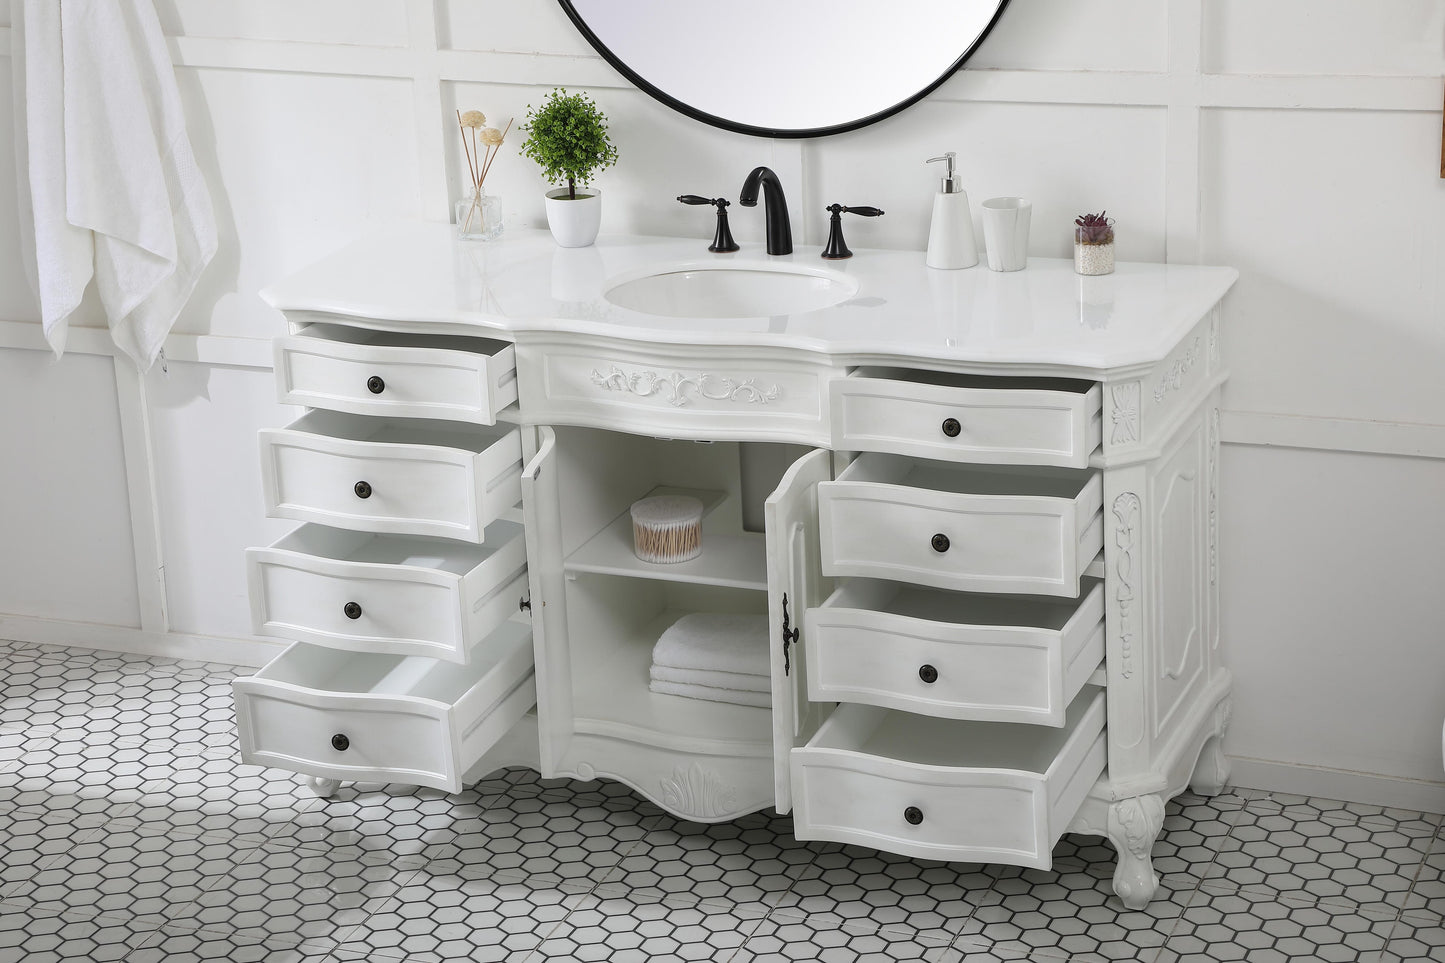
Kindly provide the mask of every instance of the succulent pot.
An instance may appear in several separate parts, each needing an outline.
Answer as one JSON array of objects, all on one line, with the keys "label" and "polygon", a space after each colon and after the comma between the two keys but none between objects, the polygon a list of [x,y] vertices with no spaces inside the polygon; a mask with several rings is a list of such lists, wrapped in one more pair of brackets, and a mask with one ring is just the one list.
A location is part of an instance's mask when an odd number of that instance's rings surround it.
[{"label": "succulent pot", "polygon": [[1114,237],[1112,221],[1106,226],[1088,227],[1076,226],[1074,255],[1076,273],[1087,276],[1107,275],[1115,270]]},{"label": "succulent pot", "polygon": [[570,199],[566,187],[546,192],[545,203],[548,225],[558,246],[572,248],[589,246],[594,242],[600,227],[600,191],[592,190],[585,194],[579,191],[575,199]]}]

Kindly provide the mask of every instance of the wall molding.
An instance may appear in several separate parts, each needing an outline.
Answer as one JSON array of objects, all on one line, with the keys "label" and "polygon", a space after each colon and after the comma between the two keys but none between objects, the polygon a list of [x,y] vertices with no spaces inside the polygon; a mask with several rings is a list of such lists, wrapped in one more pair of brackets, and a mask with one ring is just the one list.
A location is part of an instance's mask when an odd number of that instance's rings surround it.
[{"label": "wall molding", "polygon": [[1325,798],[1431,813],[1445,812],[1445,783],[1386,775],[1325,768],[1230,755],[1230,785],[1234,787]]},{"label": "wall molding", "polygon": [[1442,459],[1445,455],[1445,425],[1388,422],[1228,410],[1223,412],[1222,439],[1227,444],[1308,449],[1320,451]]},{"label": "wall molding", "polygon": [[61,646],[245,666],[260,667],[281,653],[289,644],[279,640],[217,637],[167,631],[162,632],[133,627],[8,615],[0,615],[0,638],[17,642]]}]

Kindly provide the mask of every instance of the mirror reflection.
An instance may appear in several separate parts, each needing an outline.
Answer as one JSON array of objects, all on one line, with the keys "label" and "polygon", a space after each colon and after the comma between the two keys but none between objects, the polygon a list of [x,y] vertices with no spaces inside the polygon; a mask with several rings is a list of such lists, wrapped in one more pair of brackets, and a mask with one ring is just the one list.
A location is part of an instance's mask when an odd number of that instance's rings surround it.
[{"label": "mirror reflection", "polygon": [[735,0],[725,5],[693,0],[559,0],[592,45],[645,92],[696,119],[732,130],[770,136],[813,136],[853,129],[886,117],[916,101],[946,79],[979,46],[1008,0],[904,0],[900,4],[865,0]]}]

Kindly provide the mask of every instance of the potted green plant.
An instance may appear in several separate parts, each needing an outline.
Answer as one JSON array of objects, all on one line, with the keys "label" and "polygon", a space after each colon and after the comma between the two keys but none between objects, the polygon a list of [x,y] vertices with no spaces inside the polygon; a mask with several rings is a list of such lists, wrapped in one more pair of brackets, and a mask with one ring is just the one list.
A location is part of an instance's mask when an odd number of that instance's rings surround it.
[{"label": "potted green plant", "polygon": [[[589,185],[595,173],[616,163],[618,153],[608,137],[606,118],[593,100],[584,94],[568,94],[565,89],[555,88],[538,109],[528,105],[527,119],[522,128],[527,134],[520,153],[538,163],[548,181],[568,185],[547,192],[545,202],[549,226],[557,243],[564,247],[582,247],[592,244],[600,226],[600,192]],[[578,185],[588,189],[579,192]]]}]

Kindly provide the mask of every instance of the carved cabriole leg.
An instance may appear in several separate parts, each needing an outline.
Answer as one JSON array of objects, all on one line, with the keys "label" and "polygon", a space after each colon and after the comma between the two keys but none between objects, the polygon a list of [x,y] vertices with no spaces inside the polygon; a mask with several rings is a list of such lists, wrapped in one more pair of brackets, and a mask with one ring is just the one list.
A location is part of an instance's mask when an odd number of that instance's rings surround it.
[{"label": "carved cabriole leg", "polygon": [[319,797],[326,798],[334,795],[340,785],[340,780],[319,777],[308,777],[305,784]]},{"label": "carved cabriole leg", "polygon": [[1140,911],[1149,903],[1158,887],[1158,878],[1152,867],[1151,855],[1152,847],[1162,828],[1164,816],[1164,801],[1157,793],[1118,800],[1110,805],[1107,823],[1108,836],[1117,853],[1117,863],[1113,880],[1115,891],[1127,908]]},{"label": "carved cabriole leg", "polygon": [[1190,789],[1201,796],[1213,796],[1222,792],[1227,784],[1230,768],[1229,761],[1222,748],[1224,733],[1227,727],[1232,706],[1231,700],[1226,699],[1216,707],[1211,721],[1213,733],[1203,745],[1191,777]]}]

